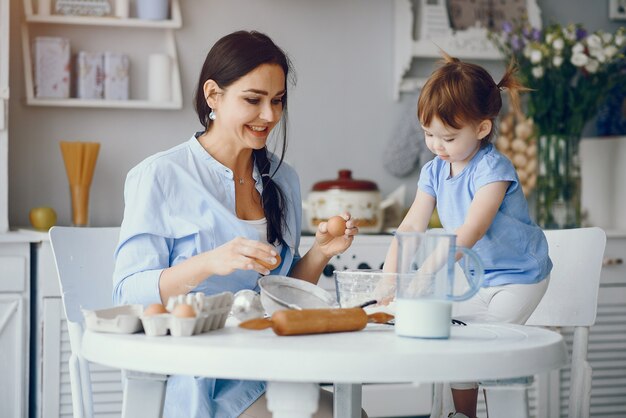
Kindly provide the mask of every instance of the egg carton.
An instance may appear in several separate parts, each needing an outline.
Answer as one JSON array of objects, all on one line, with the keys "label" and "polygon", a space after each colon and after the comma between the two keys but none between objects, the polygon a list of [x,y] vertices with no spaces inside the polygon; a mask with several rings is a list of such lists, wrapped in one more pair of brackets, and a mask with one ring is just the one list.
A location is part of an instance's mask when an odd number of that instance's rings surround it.
[{"label": "egg carton", "polygon": [[142,304],[134,304],[132,305],[123,305],[112,308],[96,310],[81,309],[85,320],[86,329],[101,332],[130,334],[142,330],[142,324],[140,321],[140,316],[144,310]]},{"label": "egg carton", "polygon": [[[223,328],[232,306],[233,300],[233,294],[230,292],[225,292],[215,295],[207,296],[200,292],[196,293],[170,297],[166,306],[168,313],[140,317],[146,335],[151,336],[161,336],[165,335],[169,332],[172,336],[189,336],[208,332],[214,330]],[[196,315],[194,318],[182,318],[174,316],[171,312],[180,304],[184,304],[191,305]]]}]

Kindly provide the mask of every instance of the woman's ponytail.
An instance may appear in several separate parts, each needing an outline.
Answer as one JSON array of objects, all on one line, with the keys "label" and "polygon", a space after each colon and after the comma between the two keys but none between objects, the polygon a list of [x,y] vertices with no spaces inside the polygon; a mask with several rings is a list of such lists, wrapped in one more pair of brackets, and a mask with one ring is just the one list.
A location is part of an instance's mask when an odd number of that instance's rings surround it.
[{"label": "woman's ponytail", "polygon": [[[285,218],[285,201],[283,193],[277,183],[273,180],[272,176],[278,170],[277,166],[273,173],[270,173],[270,162],[267,156],[267,150],[264,146],[264,148],[253,151],[256,166],[261,176],[263,188],[262,197],[262,204],[267,224],[267,237],[269,243],[275,243],[284,244],[282,226],[286,225]],[[281,157],[279,167],[283,159]]]}]

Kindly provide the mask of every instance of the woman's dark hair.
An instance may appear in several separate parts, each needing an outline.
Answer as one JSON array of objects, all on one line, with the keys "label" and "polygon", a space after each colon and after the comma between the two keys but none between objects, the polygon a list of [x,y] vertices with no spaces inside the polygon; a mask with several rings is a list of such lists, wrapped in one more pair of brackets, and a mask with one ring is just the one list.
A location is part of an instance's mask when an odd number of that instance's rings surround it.
[{"label": "woman's dark hair", "polygon": [[287,144],[286,136],[287,120],[287,82],[294,80],[293,71],[290,78],[291,63],[286,53],[277,46],[267,35],[254,31],[237,31],[223,37],[216,42],[207,55],[201,71],[194,100],[197,114],[202,125],[207,131],[210,123],[209,114],[211,110],[204,95],[204,83],[210,79],[215,81],[220,88],[225,88],[263,64],[276,64],[281,67],[285,75],[285,92],[282,98],[283,111],[280,126],[282,141],[280,160],[275,170],[270,174],[270,162],[268,158],[266,147],[253,151],[256,166],[262,177],[263,187],[262,200],[264,213],[267,220],[267,236],[270,243],[284,243],[283,231],[287,226],[285,220],[285,199],[283,193],[276,182],[272,178],[282,163],[284,158]]}]

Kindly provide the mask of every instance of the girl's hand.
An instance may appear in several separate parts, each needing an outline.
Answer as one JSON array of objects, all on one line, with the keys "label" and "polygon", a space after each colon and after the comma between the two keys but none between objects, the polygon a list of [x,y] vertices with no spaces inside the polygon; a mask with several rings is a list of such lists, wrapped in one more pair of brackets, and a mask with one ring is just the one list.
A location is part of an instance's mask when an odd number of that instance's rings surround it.
[{"label": "girl's hand", "polygon": [[340,215],[346,222],[346,229],[343,235],[336,237],[328,233],[327,222],[321,222],[318,226],[316,234],[316,241],[322,253],[328,258],[344,252],[348,248],[349,248],[355,236],[358,232],[358,228],[354,220],[351,219],[350,213],[346,212]]},{"label": "girl's hand", "polygon": [[274,247],[267,243],[262,242],[241,237],[238,237],[216,248],[203,254],[207,268],[215,275],[226,275],[231,273],[236,270],[254,270],[261,274],[267,275],[271,272],[268,269],[257,262],[257,258],[263,260],[271,266],[277,262],[276,256],[278,255]]}]

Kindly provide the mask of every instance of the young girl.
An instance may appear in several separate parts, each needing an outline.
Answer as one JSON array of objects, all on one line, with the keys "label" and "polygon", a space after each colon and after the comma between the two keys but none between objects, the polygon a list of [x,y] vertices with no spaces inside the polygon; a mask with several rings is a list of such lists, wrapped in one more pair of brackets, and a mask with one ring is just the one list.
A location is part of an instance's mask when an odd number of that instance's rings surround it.
[{"label": "young girl", "polygon": [[[474,249],[484,263],[485,277],[483,287],[474,298],[455,306],[455,315],[482,321],[491,321],[524,324],[545,293],[552,264],[548,256],[548,246],[542,230],[530,219],[526,201],[513,164],[490,143],[494,133],[494,122],[502,106],[501,91],[508,90],[513,108],[519,109],[519,92],[526,90],[516,78],[514,66],[509,66],[501,81],[497,85],[487,71],[478,65],[462,62],[443,53],[444,62],[431,76],[423,88],[418,103],[418,119],[425,133],[426,145],[436,156],[421,169],[416,197],[409,211],[397,231],[425,231],[435,206],[445,230],[457,234],[457,245]],[[452,383],[452,395],[457,413],[451,416],[475,418],[476,414],[477,383]],[[396,270],[397,243],[394,238],[386,258],[385,271]]]}]

